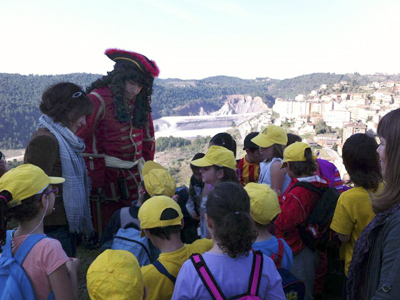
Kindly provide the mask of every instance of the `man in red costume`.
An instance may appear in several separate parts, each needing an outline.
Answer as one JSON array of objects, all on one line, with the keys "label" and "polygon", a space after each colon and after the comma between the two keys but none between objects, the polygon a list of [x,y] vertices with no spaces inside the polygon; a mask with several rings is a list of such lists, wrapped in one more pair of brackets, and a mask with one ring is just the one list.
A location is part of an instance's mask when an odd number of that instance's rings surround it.
[{"label": "man in red costume", "polygon": [[86,121],[88,125],[77,133],[85,142],[86,148],[84,156],[92,183],[92,205],[94,224],[100,236],[103,229],[114,212],[121,207],[130,206],[132,201],[138,199],[138,185],[142,181],[141,168],[145,161],[154,159],[155,149],[154,130],[150,104],[154,78],[158,76],[159,70],[155,62],[140,54],[117,49],[108,49],[105,53],[111,60],[115,61],[114,69],[105,76],[92,83],[86,91],[94,106],[94,112]]}]

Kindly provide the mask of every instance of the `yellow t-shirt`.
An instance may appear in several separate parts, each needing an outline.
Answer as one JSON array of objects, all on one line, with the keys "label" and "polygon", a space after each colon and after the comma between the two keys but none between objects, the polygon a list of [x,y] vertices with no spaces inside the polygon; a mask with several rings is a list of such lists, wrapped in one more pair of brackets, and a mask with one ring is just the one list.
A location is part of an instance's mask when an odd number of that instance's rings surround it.
[{"label": "yellow t-shirt", "polygon": [[350,235],[350,242],[341,244],[340,254],[345,263],[345,274],[347,277],[355,243],[361,233],[368,224],[372,221],[375,216],[372,210],[371,201],[369,192],[373,192],[361,187],[355,187],[342,193],[339,198],[330,227],[334,231],[340,234],[346,235]]},{"label": "yellow t-shirt", "polygon": [[[191,244],[186,244],[180,249],[173,252],[161,253],[158,259],[171,275],[176,278],[184,262],[194,253],[198,253],[202,254],[212,248],[213,244],[212,239],[203,239],[195,241]],[[161,273],[151,264],[141,267],[144,281],[144,286],[147,288],[148,292],[147,300],[170,300],[172,296],[174,288],[174,285],[171,280]]]}]

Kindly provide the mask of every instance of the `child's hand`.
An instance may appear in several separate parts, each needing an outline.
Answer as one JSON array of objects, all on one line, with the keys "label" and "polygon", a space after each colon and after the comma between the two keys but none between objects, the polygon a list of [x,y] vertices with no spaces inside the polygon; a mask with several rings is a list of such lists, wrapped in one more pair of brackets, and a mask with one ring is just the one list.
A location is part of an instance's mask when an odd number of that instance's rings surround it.
[{"label": "child's hand", "polygon": [[195,220],[200,220],[199,216],[198,215],[194,210],[191,214],[191,217]]},{"label": "child's hand", "polygon": [[77,274],[80,268],[81,264],[80,259],[74,257],[70,257],[70,260],[66,262],[66,266],[68,273],[73,273]]},{"label": "child's hand", "polygon": [[171,197],[171,198],[177,202],[178,202],[179,196],[180,195],[176,194]]}]

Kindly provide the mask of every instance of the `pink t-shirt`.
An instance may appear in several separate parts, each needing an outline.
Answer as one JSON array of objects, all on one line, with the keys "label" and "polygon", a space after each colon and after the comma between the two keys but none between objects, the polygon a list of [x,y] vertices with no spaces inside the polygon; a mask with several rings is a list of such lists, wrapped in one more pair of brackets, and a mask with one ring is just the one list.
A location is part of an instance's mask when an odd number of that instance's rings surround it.
[{"label": "pink t-shirt", "polygon": [[[26,257],[22,265],[26,273],[32,284],[35,294],[37,300],[46,300],[52,290],[48,276],[57,269],[68,261],[69,259],[58,240],[49,238],[44,238],[37,243],[31,250]],[[23,235],[13,238],[12,243],[12,251],[14,255],[27,236]]]}]

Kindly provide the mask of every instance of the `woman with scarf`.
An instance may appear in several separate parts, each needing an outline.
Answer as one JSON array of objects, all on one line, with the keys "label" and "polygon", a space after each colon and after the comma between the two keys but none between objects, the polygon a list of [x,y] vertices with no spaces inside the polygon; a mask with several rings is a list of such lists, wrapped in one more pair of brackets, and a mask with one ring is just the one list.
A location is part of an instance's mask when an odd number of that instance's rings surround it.
[{"label": "woman with scarf", "polygon": [[45,218],[44,223],[45,234],[59,240],[68,256],[76,257],[76,233],[84,233],[87,237],[93,233],[89,200],[90,190],[90,183],[82,153],[85,149],[85,145],[82,139],[75,135],[79,128],[86,125],[86,117],[92,113],[93,105],[80,86],[67,82],[63,82],[48,87],[43,94],[39,108],[43,114],[39,120],[39,126],[36,132],[32,135],[25,152],[24,162],[36,165],[43,169],[48,176],[62,177],[66,179],[64,184],[59,186],[60,192],[56,197],[53,213]]},{"label": "woman with scarf", "polygon": [[142,180],[141,169],[145,161],[154,160],[155,147],[154,130],[150,104],[154,78],[158,76],[159,70],[155,62],[140,54],[118,49],[108,49],[105,53],[115,64],[113,70],[93,83],[87,88],[88,95],[94,106],[94,112],[87,120],[87,125],[78,132],[78,136],[84,139],[86,146],[86,150],[84,155],[92,185],[92,207],[94,224],[100,238],[104,229],[114,212],[120,208],[130,206],[133,201],[138,199],[138,186]]},{"label": "woman with scarf", "polygon": [[377,132],[380,140],[380,144],[377,150],[380,158],[382,173],[385,184],[383,192],[372,196],[372,206],[376,216],[360,235],[355,245],[352,260],[348,271],[347,292],[347,299],[399,299],[400,293],[400,212],[400,109],[396,109],[385,115],[379,122]]}]

